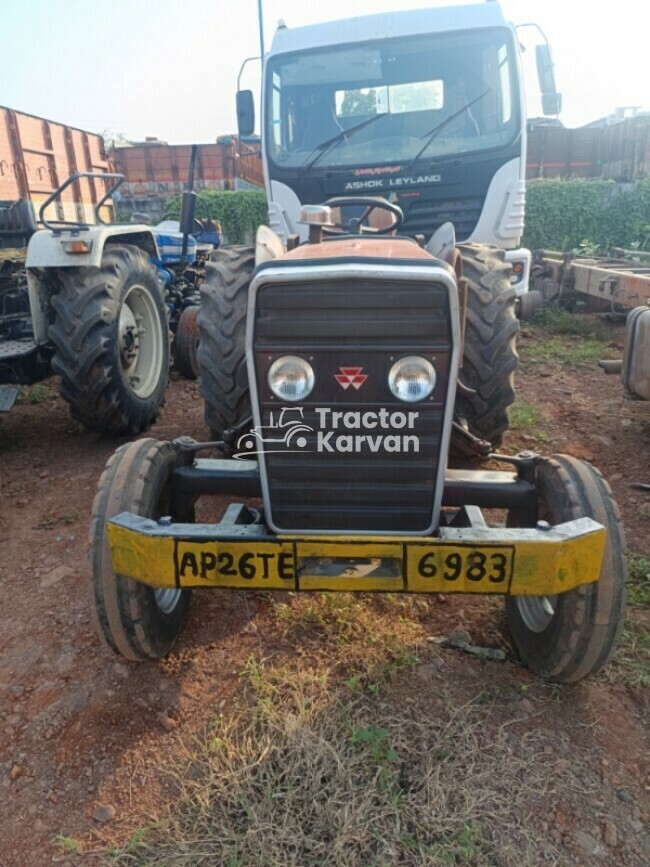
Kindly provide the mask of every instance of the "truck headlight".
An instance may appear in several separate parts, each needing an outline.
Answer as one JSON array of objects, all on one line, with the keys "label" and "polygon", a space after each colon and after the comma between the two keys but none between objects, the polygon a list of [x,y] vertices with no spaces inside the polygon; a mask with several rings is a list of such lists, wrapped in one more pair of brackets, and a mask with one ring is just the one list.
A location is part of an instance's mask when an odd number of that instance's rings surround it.
[{"label": "truck headlight", "polygon": [[292,402],[304,400],[312,391],[314,384],[314,373],[310,364],[303,358],[296,356],[284,356],[275,360],[268,371],[268,383],[271,390],[277,397],[283,400]]},{"label": "truck headlight", "polygon": [[408,356],[398,360],[391,368],[388,377],[389,388],[394,396],[403,401],[412,402],[423,400],[433,392],[436,382],[436,373],[434,367],[427,359],[417,356]]}]

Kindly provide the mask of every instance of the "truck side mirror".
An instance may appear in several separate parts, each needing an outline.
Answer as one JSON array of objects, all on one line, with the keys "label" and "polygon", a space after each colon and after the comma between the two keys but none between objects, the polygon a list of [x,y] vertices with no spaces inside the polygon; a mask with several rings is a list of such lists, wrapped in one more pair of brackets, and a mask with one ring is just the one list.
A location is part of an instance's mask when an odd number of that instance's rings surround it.
[{"label": "truck side mirror", "polygon": [[239,90],[236,95],[236,106],[238,126],[238,131],[240,136],[249,136],[253,134],[255,129],[255,110],[253,94],[251,90]]},{"label": "truck side mirror", "polygon": [[561,106],[561,94],[557,93],[554,72],[554,68],[549,45],[544,43],[536,46],[536,60],[538,79],[542,95],[542,108],[544,115],[548,116],[560,114]]},{"label": "truck side mirror", "polygon": [[546,93],[542,94],[542,111],[545,116],[556,116],[560,114],[562,103],[562,94],[555,92],[551,93]]}]

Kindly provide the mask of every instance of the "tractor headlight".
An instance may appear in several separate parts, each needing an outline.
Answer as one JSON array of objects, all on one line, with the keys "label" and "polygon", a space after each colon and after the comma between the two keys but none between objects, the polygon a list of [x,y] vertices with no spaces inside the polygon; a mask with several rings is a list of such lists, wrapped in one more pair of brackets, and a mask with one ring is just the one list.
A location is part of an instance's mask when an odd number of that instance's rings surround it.
[{"label": "tractor headlight", "polygon": [[280,399],[293,402],[304,400],[312,391],[314,384],[314,373],[310,364],[303,358],[296,356],[284,356],[275,360],[268,371],[268,383],[272,392]]},{"label": "tractor headlight", "polygon": [[423,400],[433,392],[436,382],[436,373],[434,367],[427,359],[417,356],[408,356],[398,360],[391,368],[388,377],[389,388],[394,396],[403,401],[412,402]]}]

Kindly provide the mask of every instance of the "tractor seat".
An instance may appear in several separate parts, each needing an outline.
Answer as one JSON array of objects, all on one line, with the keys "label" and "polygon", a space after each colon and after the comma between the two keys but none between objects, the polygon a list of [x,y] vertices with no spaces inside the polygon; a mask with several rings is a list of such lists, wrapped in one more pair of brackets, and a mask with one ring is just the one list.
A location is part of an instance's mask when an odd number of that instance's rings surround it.
[{"label": "tractor seat", "polygon": [[31,237],[38,229],[32,204],[28,199],[21,199],[14,202],[0,202],[0,249],[26,247]]}]

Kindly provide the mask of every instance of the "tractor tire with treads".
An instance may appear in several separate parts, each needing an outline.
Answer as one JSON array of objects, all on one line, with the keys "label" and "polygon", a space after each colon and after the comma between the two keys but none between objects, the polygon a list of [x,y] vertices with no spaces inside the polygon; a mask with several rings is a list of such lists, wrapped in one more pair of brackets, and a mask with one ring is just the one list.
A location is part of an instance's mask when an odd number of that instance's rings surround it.
[{"label": "tractor tire with treads", "polygon": [[[111,518],[124,511],[156,520],[162,516],[173,515],[171,485],[176,453],[170,443],[146,438],[122,446],[111,456],[100,479],[93,505],[90,536],[91,542],[91,597],[95,626],[101,639],[113,652],[133,661],[163,658],[172,649],[182,629],[190,603],[191,591],[176,587],[154,588],[114,572],[108,542],[107,525]],[[193,513],[182,517],[193,520]]]},{"label": "tractor tire with treads", "polygon": [[55,318],[49,329],[49,336],[55,348],[51,366],[61,378],[60,391],[69,406],[70,414],[87,428],[112,436],[136,435],[147,429],[155,420],[164,401],[164,394],[169,378],[169,335],[167,315],[158,281],[146,253],[134,245],[111,244],[105,248],[100,268],[64,268],[57,270],[61,290],[51,298]]},{"label": "tractor tire with treads", "polygon": [[464,384],[476,393],[472,395],[458,393],[456,399],[456,413],[466,421],[470,432],[481,439],[489,442],[495,447],[499,446],[509,425],[509,410],[515,399],[514,374],[518,364],[515,338],[520,327],[515,315],[516,290],[510,285],[511,266],[506,262],[503,250],[485,245],[459,244],[464,274],[468,281],[467,304],[463,365],[458,375]]},{"label": "tractor tire with treads", "polygon": [[[507,596],[505,600],[508,623],[513,643],[525,665],[538,675],[559,682],[571,683],[598,672],[610,661],[623,625],[626,605],[626,547],[620,513],[608,484],[600,473],[587,462],[565,455],[556,455],[538,461],[537,477],[539,517],[553,525],[584,517],[590,517],[604,526],[608,534],[600,572],[593,581],[556,596]],[[516,515],[508,513],[508,526],[518,526]]]},{"label": "tractor tire with treads", "polygon": [[214,439],[221,439],[225,431],[238,425],[250,415],[250,399],[245,354],[246,324],[249,286],[255,262],[254,248],[246,246],[235,246],[216,250],[206,268],[206,280],[201,286],[201,301],[198,319],[199,335],[198,359],[200,370],[200,392],[205,402],[205,421]]}]

